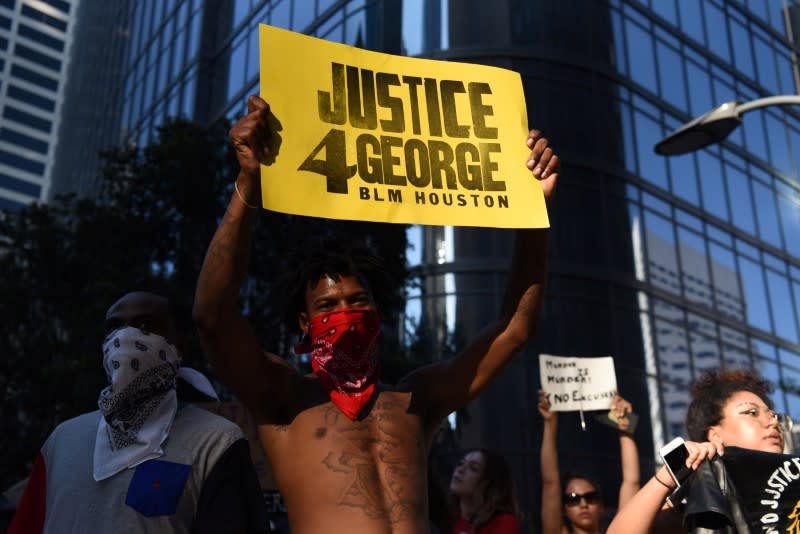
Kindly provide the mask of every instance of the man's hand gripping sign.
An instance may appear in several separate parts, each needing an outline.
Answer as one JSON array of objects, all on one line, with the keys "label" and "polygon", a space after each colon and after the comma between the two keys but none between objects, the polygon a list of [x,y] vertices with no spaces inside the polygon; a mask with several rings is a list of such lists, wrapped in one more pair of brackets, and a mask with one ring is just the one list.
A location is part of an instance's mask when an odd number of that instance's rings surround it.
[{"label": "man's hand gripping sign", "polygon": [[528,132],[526,108],[519,73],[492,67],[395,56],[362,50],[263,25],[260,29],[261,63],[261,95],[270,105],[273,117],[272,163],[262,166],[263,208],[281,212],[329,218],[403,223],[520,228],[544,228],[549,225],[541,187],[524,166],[530,150],[523,142]]}]

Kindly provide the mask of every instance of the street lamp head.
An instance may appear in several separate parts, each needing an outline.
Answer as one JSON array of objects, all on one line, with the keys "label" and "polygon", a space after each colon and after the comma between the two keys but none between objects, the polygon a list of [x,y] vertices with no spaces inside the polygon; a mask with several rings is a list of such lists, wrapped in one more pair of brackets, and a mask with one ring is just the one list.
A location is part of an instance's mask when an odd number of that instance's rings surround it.
[{"label": "street lamp head", "polygon": [[737,101],[731,101],[720,106],[684,125],[667,136],[657,143],[655,147],[655,153],[666,156],[684,154],[724,140],[742,122],[739,107],[741,103]]}]

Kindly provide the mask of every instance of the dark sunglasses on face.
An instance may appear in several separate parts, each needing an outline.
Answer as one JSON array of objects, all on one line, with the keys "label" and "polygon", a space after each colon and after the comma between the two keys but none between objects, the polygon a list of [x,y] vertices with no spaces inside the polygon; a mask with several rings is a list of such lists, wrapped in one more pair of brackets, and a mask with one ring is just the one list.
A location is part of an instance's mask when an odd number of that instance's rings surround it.
[{"label": "dark sunglasses on face", "polygon": [[575,506],[579,504],[582,499],[586,501],[587,505],[597,504],[599,501],[599,493],[595,490],[585,493],[581,494],[572,492],[573,493],[565,493],[563,497],[564,504],[568,506]]}]

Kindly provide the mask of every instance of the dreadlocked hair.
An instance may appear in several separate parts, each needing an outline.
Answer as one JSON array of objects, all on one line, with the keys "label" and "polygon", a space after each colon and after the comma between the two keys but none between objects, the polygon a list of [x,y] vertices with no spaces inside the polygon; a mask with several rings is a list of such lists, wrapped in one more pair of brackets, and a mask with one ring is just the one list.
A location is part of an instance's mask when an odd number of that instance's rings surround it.
[{"label": "dreadlocked hair", "polygon": [[392,298],[389,278],[383,266],[383,262],[371,247],[360,239],[337,233],[328,233],[307,238],[305,242],[296,248],[290,258],[279,287],[284,294],[282,300],[284,304],[284,320],[287,325],[297,325],[297,313],[306,312],[306,290],[314,287],[323,277],[328,276],[338,282],[342,276],[354,276],[363,284],[379,309],[389,304]]},{"label": "dreadlocked hair", "polygon": [[773,409],[773,404],[769,396],[773,388],[772,384],[752,369],[746,369],[728,370],[710,370],[698,378],[692,388],[692,399],[686,415],[686,425],[689,436],[692,440],[700,442],[707,441],[708,429],[721,421],[724,406],[729,397],[737,392],[744,391],[751,392],[760,397],[769,408]]}]

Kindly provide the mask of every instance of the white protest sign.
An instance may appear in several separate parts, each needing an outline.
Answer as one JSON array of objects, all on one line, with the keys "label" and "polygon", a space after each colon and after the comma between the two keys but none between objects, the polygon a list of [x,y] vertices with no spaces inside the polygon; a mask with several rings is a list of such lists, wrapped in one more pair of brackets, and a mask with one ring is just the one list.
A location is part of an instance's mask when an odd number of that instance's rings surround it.
[{"label": "white protest sign", "polygon": [[585,411],[609,409],[617,389],[613,357],[568,357],[539,354],[541,387],[548,395],[552,411]]}]

